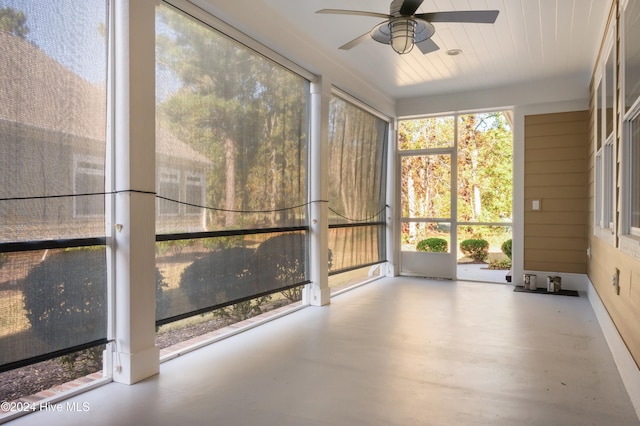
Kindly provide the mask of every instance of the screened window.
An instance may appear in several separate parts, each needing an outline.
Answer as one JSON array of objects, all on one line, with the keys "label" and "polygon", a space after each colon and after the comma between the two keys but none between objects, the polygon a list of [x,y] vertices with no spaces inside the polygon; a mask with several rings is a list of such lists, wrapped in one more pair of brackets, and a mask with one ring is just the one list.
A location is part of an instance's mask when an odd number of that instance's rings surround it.
[{"label": "screened window", "polygon": [[640,3],[637,1],[629,0],[624,11],[624,16],[623,20],[624,24],[623,36],[624,56],[624,113],[628,112],[632,107],[640,98]]},{"label": "screened window", "polygon": [[196,19],[168,5],[160,5],[156,15],[156,145],[157,189],[160,211],[156,218],[157,246],[156,264],[164,284],[157,295],[157,321],[164,323],[308,283],[307,248],[307,158],[309,81],[207,25],[207,16]]},{"label": "screened window", "polygon": [[615,210],[615,196],[616,192],[615,179],[616,170],[615,165],[616,116],[615,99],[616,86],[615,67],[615,50],[613,40],[616,27],[611,27],[605,51],[608,55],[604,58],[605,62],[600,64],[600,73],[597,79],[598,83],[595,96],[595,108],[596,112],[594,129],[595,133],[595,162],[594,166],[595,172],[594,216],[595,234],[600,237],[607,239],[613,243]]},{"label": "screened window", "polygon": [[386,171],[388,136],[388,123],[352,103],[334,95],[330,102],[329,165],[329,245],[331,252],[330,272],[335,273],[385,261],[385,231]]},{"label": "screened window", "polygon": [[74,212],[75,216],[99,216],[104,215],[104,199],[98,196],[92,195],[104,192],[104,166],[103,159],[96,157],[83,157],[75,159],[74,174],[74,193],[80,195],[74,198]]},{"label": "screened window", "polygon": [[161,216],[177,216],[180,212],[180,205],[178,201],[180,200],[180,176],[178,171],[165,170],[161,170],[158,179],[158,194],[164,198],[158,198],[158,214]]},{"label": "screened window", "polygon": [[0,372],[103,343],[107,332],[107,288],[104,204],[104,170],[106,146],[106,122],[107,38],[97,28],[105,28],[107,5],[104,0],[70,0],[63,2],[1,2],[0,7],[5,17],[0,37],[0,282],[18,284],[0,287]]},{"label": "screened window", "polygon": [[204,177],[201,175],[191,174],[187,174],[185,181],[185,200],[187,204],[186,207],[186,214],[191,215],[199,215],[203,214],[203,209],[198,207],[204,205],[204,192],[205,188],[204,183]]},{"label": "screened window", "polygon": [[[625,71],[622,77],[624,98],[624,121],[622,166],[623,170],[623,218],[625,218],[624,233],[640,237],[640,25],[640,3],[636,1],[628,1],[622,13],[623,30],[621,43],[623,47],[623,56],[621,66]],[[637,249],[631,251],[637,254]]]},{"label": "screened window", "polygon": [[631,215],[630,222],[631,230],[634,235],[640,236],[640,113],[631,122],[630,142],[631,160],[631,186]]}]

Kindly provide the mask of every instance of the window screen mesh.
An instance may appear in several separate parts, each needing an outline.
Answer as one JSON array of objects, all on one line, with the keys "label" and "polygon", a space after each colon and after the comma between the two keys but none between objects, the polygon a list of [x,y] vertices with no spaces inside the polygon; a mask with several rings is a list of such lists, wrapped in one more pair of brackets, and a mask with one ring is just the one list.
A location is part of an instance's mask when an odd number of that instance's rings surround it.
[{"label": "window screen mesh", "polygon": [[159,242],[156,245],[156,262],[158,271],[156,319],[160,322],[171,322],[165,320],[224,306],[306,282],[307,272],[307,240],[306,232],[270,233],[253,235]]},{"label": "window screen mesh", "polygon": [[156,230],[159,241],[179,234],[181,240],[157,242],[156,264],[164,282],[158,294],[157,320],[163,322],[274,291],[307,281],[307,245],[305,228],[307,224],[307,158],[309,82],[225,35],[169,6],[159,6],[156,17],[156,178],[158,196]]},{"label": "window screen mesh", "polygon": [[[0,37],[0,368],[5,369],[7,364],[106,338],[106,273],[104,248],[37,250],[43,246],[32,241],[56,241],[63,247],[69,239],[100,238],[105,234],[104,207],[104,183],[106,103],[106,38],[100,30],[106,23],[106,1],[69,0],[64,2],[3,2],[0,6],[2,29]],[[32,244],[22,246],[19,252],[13,252],[21,243]]]},{"label": "window screen mesh", "polygon": [[309,82],[304,79],[202,23],[165,6],[157,9],[157,109],[156,146],[158,206],[157,233],[192,232],[231,229],[250,229],[301,225],[306,223],[306,179]]},{"label": "window screen mesh", "polygon": [[[352,225],[352,227],[331,229],[329,247],[332,252],[332,260],[331,271],[338,271],[385,260],[385,231],[386,171],[388,131],[388,123],[368,112],[334,95],[330,101],[329,168],[329,225]],[[368,223],[373,225],[354,229]]]}]

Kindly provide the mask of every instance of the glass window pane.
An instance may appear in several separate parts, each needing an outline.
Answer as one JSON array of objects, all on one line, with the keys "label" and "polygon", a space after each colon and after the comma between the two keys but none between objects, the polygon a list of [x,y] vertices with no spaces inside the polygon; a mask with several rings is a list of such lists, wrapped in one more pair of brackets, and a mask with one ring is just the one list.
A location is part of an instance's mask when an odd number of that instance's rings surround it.
[{"label": "glass window pane", "polygon": [[603,142],[603,134],[602,136],[603,128],[602,122],[603,118],[602,109],[604,108],[602,92],[602,80],[599,80],[598,85],[596,91],[596,106],[595,104],[596,114],[595,132],[596,142],[596,150],[600,150],[602,146]]},{"label": "glass window pane", "polygon": [[626,7],[624,15],[624,48],[625,52],[624,61],[625,78],[624,82],[625,88],[625,113],[630,109],[633,104],[640,96],[640,2],[636,1],[629,1]]},{"label": "glass window pane", "polygon": [[614,129],[615,98],[614,73],[615,73],[614,62],[614,55],[615,53],[614,48],[611,48],[607,59],[605,71],[606,85],[605,84],[606,96],[604,107],[606,108],[605,123],[606,139],[610,136]]},{"label": "glass window pane", "polygon": [[[294,226],[306,224],[308,111],[309,82],[305,79],[197,20],[182,14],[169,6],[162,5],[157,8],[156,25],[156,139],[157,193],[164,198],[160,203],[156,226],[158,233],[191,232],[215,230],[263,228],[278,226]],[[163,169],[175,170],[177,179],[162,179]],[[194,182],[194,176],[202,176],[199,182]],[[202,192],[197,188],[201,185],[205,186]]]},{"label": "glass window pane", "polygon": [[512,215],[512,200],[513,154],[512,131],[503,112],[474,114],[458,116],[458,220],[464,222],[510,222]]},{"label": "glass window pane", "polygon": [[446,154],[432,155],[404,156],[401,160],[402,175],[401,186],[402,218],[449,218],[451,214],[451,154]]},{"label": "glass window pane", "polygon": [[410,150],[454,147],[455,118],[452,116],[445,117],[436,117],[413,120],[400,121],[399,126],[399,150]]},{"label": "glass window pane", "polygon": [[640,116],[637,116],[631,123],[632,134],[631,139],[631,192],[632,197],[631,202],[631,225],[635,230],[636,233],[640,234]]}]

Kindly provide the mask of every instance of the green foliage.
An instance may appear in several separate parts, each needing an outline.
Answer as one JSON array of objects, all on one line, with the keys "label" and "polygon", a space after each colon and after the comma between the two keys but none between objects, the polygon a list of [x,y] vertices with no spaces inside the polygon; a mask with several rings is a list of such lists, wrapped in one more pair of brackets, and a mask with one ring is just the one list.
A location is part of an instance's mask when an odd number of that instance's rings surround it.
[{"label": "green foliage", "polygon": [[0,7],[0,31],[9,33],[24,39],[30,30],[26,24],[27,19],[23,11],[17,10],[10,7]]},{"label": "green foliage", "polygon": [[471,257],[475,261],[482,262],[486,261],[488,257],[489,245],[488,241],[483,239],[468,239],[460,242],[460,248],[463,253],[467,256]]},{"label": "green foliage", "polygon": [[254,263],[254,249],[234,247],[232,248],[213,251],[192,263],[182,272],[180,284],[190,303],[193,310],[226,303],[230,301],[242,299],[248,295],[258,293],[256,278],[252,270]]},{"label": "green foliage", "polygon": [[501,249],[504,254],[510,259],[508,260],[512,260],[512,239],[508,239],[510,240],[506,240],[501,246]]},{"label": "green foliage", "polygon": [[184,252],[188,248],[194,245],[196,240],[190,239],[183,239],[185,240],[166,241],[156,242],[156,251],[159,256],[168,255],[178,255]]},{"label": "green foliage", "polygon": [[106,336],[107,317],[106,306],[106,256],[104,248],[100,250],[81,250],[59,251],[51,254],[43,261],[32,269],[25,279],[23,294],[25,309],[33,330],[37,336],[57,349],[97,340]]},{"label": "green foliage", "polygon": [[[168,7],[158,7],[159,22],[156,40],[160,95],[158,107],[158,125],[166,129],[210,161],[206,178],[206,204],[226,210],[208,211],[207,223],[213,228],[230,229],[241,224],[242,228],[250,228],[255,223],[280,225],[298,220],[302,210],[280,209],[287,206],[303,204],[306,197],[307,119],[307,104],[308,82],[289,71],[196,20],[188,18]],[[263,214],[242,215],[236,210],[271,211]]]},{"label": "green foliage", "polygon": [[[27,317],[35,334],[54,349],[61,349],[106,337],[107,317],[106,307],[107,287],[106,256],[105,247],[88,247],[51,252],[40,264],[33,268],[25,278],[23,290],[23,299]],[[160,272],[156,268],[156,296],[159,301],[157,305],[158,309],[163,309],[163,289],[166,285]]]},{"label": "green foliage", "polygon": [[84,376],[95,372],[102,369],[103,363],[102,365],[103,352],[107,346],[103,345],[94,347],[60,357],[56,360],[71,373],[75,373],[80,376]]},{"label": "green foliage", "polygon": [[305,259],[306,235],[301,233],[285,233],[270,238],[260,244],[256,252],[255,261],[256,267],[260,269],[261,279],[276,283],[278,287],[282,287],[298,283],[304,281],[306,275],[305,266],[307,262]]},{"label": "green foliage", "polygon": [[[446,155],[412,155],[403,157],[401,165],[401,207],[403,217],[450,217],[450,200],[452,196],[457,197],[457,220],[461,222],[509,222],[512,215],[512,179],[513,171],[512,160],[513,154],[512,132],[505,113],[501,112],[458,115],[457,124],[452,116],[402,121],[399,126],[398,143],[401,150],[420,149],[453,146],[450,142],[456,135],[458,141],[457,160],[458,180],[457,193],[450,193],[452,166]],[[410,234],[406,239],[412,241],[417,235]]]},{"label": "green foliage", "polygon": [[446,240],[441,238],[433,238],[428,238],[423,240],[418,243],[416,247],[417,251],[424,252],[448,252],[448,244]]},{"label": "green foliage", "polygon": [[491,259],[489,262],[488,268],[491,270],[507,270],[511,269],[512,263],[510,259]]},{"label": "green foliage", "polygon": [[272,295],[267,295],[250,300],[237,303],[214,311],[215,316],[219,318],[225,319],[231,322],[239,322],[258,315],[265,311],[264,306],[265,305],[272,300]]}]

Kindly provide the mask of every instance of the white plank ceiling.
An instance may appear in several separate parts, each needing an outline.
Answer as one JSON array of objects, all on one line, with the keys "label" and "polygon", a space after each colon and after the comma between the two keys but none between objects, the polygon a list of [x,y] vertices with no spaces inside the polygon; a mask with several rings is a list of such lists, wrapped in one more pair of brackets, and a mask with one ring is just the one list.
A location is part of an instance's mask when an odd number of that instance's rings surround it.
[{"label": "white plank ceiling", "polygon": [[[232,25],[314,72],[313,60],[304,57],[306,52],[333,62],[366,80],[387,96],[394,99],[492,88],[567,76],[582,79],[587,87],[593,69],[612,0],[425,0],[417,12],[472,10],[500,10],[496,24],[435,23],[436,32],[432,39],[441,47],[439,51],[425,55],[416,48],[409,54],[399,56],[388,46],[369,40],[347,51],[337,49],[343,44],[371,30],[381,19],[371,17],[316,14],[317,10],[327,8],[361,10],[384,13],[389,11],[389,0],[195,0]],[[462,49],[462,54],[453,57],[446,54],[448,49]]]}]

